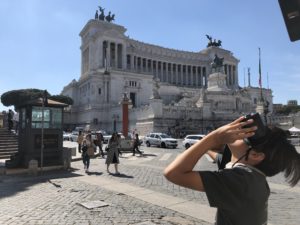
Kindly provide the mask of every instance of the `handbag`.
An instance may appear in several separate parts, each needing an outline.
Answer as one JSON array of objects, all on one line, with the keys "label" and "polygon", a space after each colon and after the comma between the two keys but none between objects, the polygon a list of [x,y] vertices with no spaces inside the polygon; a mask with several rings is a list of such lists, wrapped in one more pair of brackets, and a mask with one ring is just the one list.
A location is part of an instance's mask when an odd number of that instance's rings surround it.
[{"label": "handbag", "polygon": [[94,156],[94,150],[93,146],[90,146],[89,148],[88,146],[87,153],[89,156]]}]

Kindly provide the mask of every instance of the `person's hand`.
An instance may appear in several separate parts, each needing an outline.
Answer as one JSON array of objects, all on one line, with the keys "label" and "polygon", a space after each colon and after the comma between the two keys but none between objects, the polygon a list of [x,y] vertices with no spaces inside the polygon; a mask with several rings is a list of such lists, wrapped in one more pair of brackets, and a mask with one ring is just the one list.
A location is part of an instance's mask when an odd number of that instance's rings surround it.
[{"label": "person's hand", "polygon": [[243,128],[245,125],[253,123],[252,119],[242,122],[243,118],[245,117],[241,117],[236,120],[231,123],[230,123],[219,128],[212,132],[211,133],[210,135],[214,135],[216,140],[220,145],[225,144],[233,143],[237,140],[239,140],[253,136],[257,127],[255,126],[248,128]]}]

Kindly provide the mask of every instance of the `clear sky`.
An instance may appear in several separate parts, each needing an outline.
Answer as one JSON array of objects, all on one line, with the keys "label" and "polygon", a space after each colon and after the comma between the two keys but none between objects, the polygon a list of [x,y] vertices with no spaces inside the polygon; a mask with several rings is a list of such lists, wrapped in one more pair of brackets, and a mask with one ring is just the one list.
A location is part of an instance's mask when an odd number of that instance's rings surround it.
[{"label": "clear sky", "polygon": [[[30,88],[47,89],[50,94],[60,94],[64,86],[68,84],[74,79],[78,80],[80,76],[80,46],[81,42],[79,33],[88,20],[94,18],[95,12],[99,5],[105,8],[105,13],[111,12],[115,14],[115,23],[125,26],[127,30],[126,34],[132,38],[143,42],[176,49],[196,52],[205,49],[208,41],[205,35],[208,34],[214,38],[222,40],[222,48],[230,50],[239,61],[239,83],[242,88],[245,84],[244,69],[251,67],[251,86],[258,86],[258,47],[261,47],[262,79],[262,86],[272,88],[274,97],[273,102],[286,104],[289,99],[296,99],[300,105],[300,41],[290,42],[279,5],[277,0],[253,0],[249,1],[231,0],[100,0],[0,0],[0,6],[0,95],[6,91]],[[8,109],[0,103],[0,111]]]}]

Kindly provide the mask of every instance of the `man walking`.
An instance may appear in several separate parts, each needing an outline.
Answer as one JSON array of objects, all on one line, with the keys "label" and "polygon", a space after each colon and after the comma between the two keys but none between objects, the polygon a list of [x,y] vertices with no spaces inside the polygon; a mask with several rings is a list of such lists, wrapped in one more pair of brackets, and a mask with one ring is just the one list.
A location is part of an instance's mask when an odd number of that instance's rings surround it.
[{"label": "man walking", "polygon": [[13,119],[12,121],[13,117],[13,113],[11,109],[9,109],[8,116],[8,130],[11,130],[13,127]]},{"label": "man walking", "polygon": [[133,156],[135,156],[135,151],[137,151],[140,155],[141,157],[143,154],[139,149],[140,142],[139,137],[139,136],[136,132],[135,137],[133,145]]}]

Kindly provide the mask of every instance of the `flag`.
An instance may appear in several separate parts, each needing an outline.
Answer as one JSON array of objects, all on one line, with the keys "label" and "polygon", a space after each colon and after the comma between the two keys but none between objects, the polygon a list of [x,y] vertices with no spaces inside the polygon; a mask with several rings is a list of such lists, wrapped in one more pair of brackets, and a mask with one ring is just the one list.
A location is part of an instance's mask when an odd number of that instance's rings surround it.
[{"label": "flag", "polygon": [[259,87],[262,88],[261,71],[261,56],[260,47],[259,49]]}]

